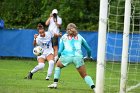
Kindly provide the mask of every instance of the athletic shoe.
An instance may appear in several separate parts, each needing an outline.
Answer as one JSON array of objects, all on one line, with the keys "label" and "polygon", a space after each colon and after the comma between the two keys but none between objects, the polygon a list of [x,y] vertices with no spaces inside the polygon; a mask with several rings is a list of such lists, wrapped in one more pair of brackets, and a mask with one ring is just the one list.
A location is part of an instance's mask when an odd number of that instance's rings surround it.
[{"label": "athletic shoe", "polygon": [[26,79],[32,79],[33,74],[30,72],[27,77],[23,78]]},{"label": "athletic shoe", "polygon": [[51,84],[47,87],[50,88],[55,88],[56,89],[57,88],[57,84],[55,83]]},{"label": "athletic shoe", "polygon": [[51,78],[48,76],[47,75],[46,80],[49,80]]}]

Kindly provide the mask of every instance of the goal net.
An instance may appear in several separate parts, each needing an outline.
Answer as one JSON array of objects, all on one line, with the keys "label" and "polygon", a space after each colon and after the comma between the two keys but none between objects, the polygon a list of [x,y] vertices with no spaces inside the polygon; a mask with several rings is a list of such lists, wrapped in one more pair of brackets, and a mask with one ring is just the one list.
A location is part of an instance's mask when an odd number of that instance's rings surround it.
[{"label": "goal net", "polygon": [[[124,92],[122,93],[139,93],[140,89],[140,0],[130,0],[131,5],[130,16],[130,27],[129,31],[130,31],[128,35],[129,39],[128,46],[128,52],[127,56],[126,56],[122,55],[123,45],[124,42],[123,37],[126,33],[122,32],[124,31],[124,24],[126,27],[124,20],[126,16],[125,15],[125,4],[127,0],[109,0],[108,3],[108,10],[107,15],[108,13],[107,22],[107,29],[105,47],[105,64],[103,65],[104,67],[104,80],[103,84],[104,84],[103,89],[104,93],[121,93],[120,90],[121,89],[120,86],[123,86]],[[124,65],[127,65],[123,68],[122,63],[124,62],[120,60],[122,60],[122,56],[125,58],[128,56],[127,60],[127,64]],[[121,69],[125,69],[126,66],[126,76],[123,75],[121,71],[123,71]],[[127,80],[125,82],[124,80],[124,85],[121,85],[121,79]]]},{"label": "goal net", "polygon": [[120,84],[121,68],[121,63],[122,47],[123,36],[122,32],[123,34],[124,17],[125,1],[126,0],[111,0],[110,2],[109,0],[108,11],[108,18],[107,31],[106,44],[105,61],[106,59],[105,76],[105,87],[104,89],[105,93],[118,93],[120,88]]},{"label": "goal net", "polygon": [[138,93],[140,90],[140,0],[132,0],[131,3],[131,18],[130,33],[130,41],[128,53],[129,53],[128,56],[128,67],[127,74],[128,72],[126,86],[126,91],[129,93]]}]

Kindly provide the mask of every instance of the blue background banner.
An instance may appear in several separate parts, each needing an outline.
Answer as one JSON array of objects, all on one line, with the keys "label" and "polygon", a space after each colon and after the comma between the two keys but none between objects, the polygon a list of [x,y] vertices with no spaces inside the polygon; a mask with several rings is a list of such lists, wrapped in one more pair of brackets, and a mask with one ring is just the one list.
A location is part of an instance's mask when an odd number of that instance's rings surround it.
[{"label": "blue background banner", "polygon": [[4,27],[4,20],[0,19],[0,29],[3,29]]},{"label": "blue background banner", "polygon": [[34,57],[33,52],[32,54],[33,44],[33,35],[38,32],[35,30],[27,29],[21,30],[13,29],[15,30],[11,29],[3,29],[1,30],[0,31],[0,56],[9,56],[24,57]]},{"label": "blue background banner", "polygon": [[[0,56],[4,56],[21,57],[35,57],[32,52],[33,48],[33,38],[35,33],[36,35],[37,31],[38,30],[32,29],[0,29]],[[107,37],[106,54],[106,60],[109,61],[121,61],[122,47],[122,33],[107,33]],[[128,57],[131,62],[140,62],[140,35],[138,34],[134,34],[132,35],[134,36],[130,35],[130,39],[129,46],[132,46],[130,47],[129,48],[129,55],[132,55]],[[92,56],[95,60],[97,59],[97,55],[98,37],[98,32],[93,32],[79,31],[80,34],[84,37],[91,48],[92,52]],[[83,53],[85,57],[86,55],[86,51],[83,47]],[[66,32],[62,31],[62,35],[63,34]]]},{"label": "blue background banner", "polygon": [[[37,30],[31,29],[20,29],[22,30],[18,29],[1,29],[0,32],[0,56],[7,56],[24,57],[35,57],[32,52],[33,48],[33,40],[34,34],[38,33],[37,32]],[[86,39],[90,46],[93,52],[92,51],[92,56],[95,60],[97,57],[97,32],[87,32],[83,31],[85,32],[80,32],[81,35]],[[83,47],[83,54],[86,55],[85,49]],[[62,31],[62,35],[63,34],[66,32]]]},{"label": "blue background banner", "polygon": [[[107,37],[106,52],[106,60],[109,61],[121,61],[122,55],[122,47],[123,41],[122,43],[123,39],[123,34],[121,33],[113,33],[109,32],[111,33],[107,33]],[[128,58],[129,62],[140,62],[140,34],[130,34],[129,37],[129,46],[128,55],[129,53]]]}]

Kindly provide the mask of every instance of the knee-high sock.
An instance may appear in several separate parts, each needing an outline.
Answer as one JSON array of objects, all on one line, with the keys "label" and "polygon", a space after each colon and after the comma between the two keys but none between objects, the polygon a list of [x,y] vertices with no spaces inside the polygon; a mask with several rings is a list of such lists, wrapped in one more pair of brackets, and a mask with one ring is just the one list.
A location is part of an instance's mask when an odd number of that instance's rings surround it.
[{"label": "knee-high sock", "polygon": [[54,79],[59,79],[60,77],[61,71],[60,67],[55,67]]},{"label": "knee-high sock", "polygon": [[44,63],[38,63],[38,65],[30,72],[33,73],[34,73],[38,71],[39,70],[43,69],[45,65]]},{"label": "knee-high sock", "polygon": [[55,61],[51,60],[47,63],[49,63],[47,74],[48,77],[50,77],[53,71],[54,66],[54,62]]},{"label": "knee-high sock", "polygon": [[86,76],[84,79],[86,83],[87,84],[91,87],[93,85],[94,85],[92,78],[90,76]]},{"label": "knee-high sock", "polygon": [[58,55],[54,57],[54,58],[55,64],[58,59]]}]

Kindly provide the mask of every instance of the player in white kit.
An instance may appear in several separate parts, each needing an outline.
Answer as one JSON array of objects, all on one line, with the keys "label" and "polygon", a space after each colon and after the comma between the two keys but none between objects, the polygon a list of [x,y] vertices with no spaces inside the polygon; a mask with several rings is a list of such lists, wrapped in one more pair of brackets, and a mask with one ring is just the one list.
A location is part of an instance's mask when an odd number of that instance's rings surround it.
[{"label": "player in white kit", "polygon": [[50,80],[49,79],[52,73],[54,66],[54,51],[52,46],[52,42],[51,41],[52,37],[56,36],[60,36],[49,31],[45,32],[45,30],[43,26],[41,27],[38,28],[38,33],[40,34],[35,34],[34,36],[34,40],[33,42],[34,46],[41,46],[43,50],[43,54],[41,56],[37,56],[38,65],[33,68],[29,73],[27,77],[24,78],[28,79],[32,79],[33,74],[40,70],[44,68],[45,64],[46,59],[47,60],[49,65],[48,68],[46,79],[46,80]]}]

